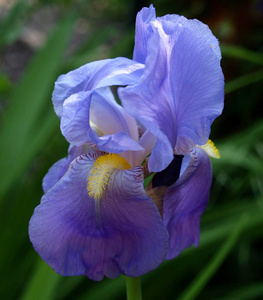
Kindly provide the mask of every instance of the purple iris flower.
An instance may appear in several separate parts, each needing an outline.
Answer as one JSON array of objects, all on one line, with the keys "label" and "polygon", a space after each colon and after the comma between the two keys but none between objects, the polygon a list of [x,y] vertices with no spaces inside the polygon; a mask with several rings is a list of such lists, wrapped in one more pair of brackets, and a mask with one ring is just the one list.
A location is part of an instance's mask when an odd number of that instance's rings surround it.
[{"label": "purple iris flower", "polygon": [[[191,20],[175,15],[169,15],[159,18],[155,18],[155,9],[151,6],[141,10],[137,16],[134,54],[132,60],[125,58],[108,59],[87,64],[58,78],[53,94],[54,108],[61,121],[61,131],[70,144],[68,156],[53,165],[43,180],[44,194],[30,221],[29,235],[35,249],[47,263],[62,275],[85,275],[94,280],[100,280],[105,276],[113,279],[122,273],[128,276],[140,276],[156,268],[166,259],[173,259],[184,249],[192,245],[198,246],[200,218],[208,203],[212,174],[212,170],[209,155],[218,157],[218,152],[209,139],[211,122],[223,111],[224,80],[220,65],[220,50],[217,41],[207,26],[196,20]],[[122,106],[115,102],[110,86],[120,86],[118,93]],[[143,184],[144,178],[151,172],[155,172],[152,182],[145,190]]]}]

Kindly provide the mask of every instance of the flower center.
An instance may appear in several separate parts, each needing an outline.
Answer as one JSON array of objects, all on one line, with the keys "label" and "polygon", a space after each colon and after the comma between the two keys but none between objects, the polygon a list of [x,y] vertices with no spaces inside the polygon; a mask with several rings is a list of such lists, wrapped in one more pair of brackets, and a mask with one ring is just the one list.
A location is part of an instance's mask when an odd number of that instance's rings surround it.
[{"label": "flower center", "polygon": [[105,189],[109,182],[109,178],[113,171],[117,169],[119,170],[130,169],[131,167],[127,161],[122,157],[116,154],[109,154],[98,157],[95,162],[93,166],[90,171],[87,186],[88,195],[98,201],[102,196]]}]

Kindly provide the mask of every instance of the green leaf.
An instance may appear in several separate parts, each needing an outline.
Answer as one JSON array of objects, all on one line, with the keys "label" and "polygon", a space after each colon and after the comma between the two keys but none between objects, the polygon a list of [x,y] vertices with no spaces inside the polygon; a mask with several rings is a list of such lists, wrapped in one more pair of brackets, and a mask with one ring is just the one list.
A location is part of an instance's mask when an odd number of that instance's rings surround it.
[{"label": "green leaf", "polygon": [[239,59],[253,63],[260,64],[258,65],[263,65],[263,54],[248,50],[244,48],[231,45],[226,45],[220,44],[220,46],[223,58],[224,57],[230,57]]},{"label": "green leaf", "polygon": [[0,26],[0,49],[5,46],[13,42],[17,37],[23,28],[22,24],[22,17],[29,8],[27,1],[19,1],[11,8],[10,9],[5,18],[1,21]]},{"label": "green leaf", "polygon": [[230,293],[225,295],[223,299],[222,297],[221,300],[231,300],[235,299],[242,300],[261,299],[263,298],[263,282],[258,282],[260,283],[255,283],[248,285],[243,286],[239,288],[236,287],[232,289],[228,289],[232,291]]},{"label": "green leaf", "polygon": [[244,75],[233,80],[225,84],[225,93],[227,94],[237,90],[241,88],[259,81],[263,80],[263,70],[260,70],[258,71]]},{"label": "green leaf", "polygon": [[94,283],[92,288],[91,288],[85,293],[83,293],[81,297],[76,298],[76,300],[87,300],[85,299],[94,300],[100,299],[115,300],[119,295],[123,294],[124,297],[125,293],[125,280],[124,276],[119,276],[121,277],[116,278],[113,280],[109,279],[105,279],[101,282],[97,283]]},{"label": "green leaf", "polygon": [[11,90],[11,83],[9,79],[6,75],[7,74],[1,73],[0,74],[0,95],[1,95],[5,94]]},{"label": "green leaf", "polygon": [[15,180],[21,175],[36,154],[46,143],[57,123],[55,115],[51,107],[51,92],[55,81],[57,77],[62,64],[65,50],[70,37],[73,26],[74,18],[70,15],[60,22],[48,39],[44,47],[37,54],[33,59],[20,83],[14,88],[10,98],[10,105],[3,114],[2,119],[2,128],[0,133],[1,147],[0,149],[1,169],[3,176],[0,182],[0,197],[2,197],[10,187]]},{"label": "green leaf", "polygon": [[146,188],[149,184],[153,177],[155,173],[154,173],[150,175],[144,179],[144,188]]},{"label": "green leaf", "polygon": [[50,300],[55,299],[55,294],[56,288],[59,282],[62,278],[63,277],[59,275],[48,266],[45,262],[40,259],[33,274],[30,280],[29,280],[25,290],[24,293],[20,299],[21,300],[33,300],[37,299],[40,300]]},{"label": "green leaf", "polygon": [[179,300],[188,300],[195,299],[196,297],[201,291],[205,286],[221,265],[236,243],[241,234],[249,219],[248,215],[243,215],[238,223],[234,229],[230,234],[226,241],[214,257],[204,268],[196,277],[187,289],[179,298]]}]

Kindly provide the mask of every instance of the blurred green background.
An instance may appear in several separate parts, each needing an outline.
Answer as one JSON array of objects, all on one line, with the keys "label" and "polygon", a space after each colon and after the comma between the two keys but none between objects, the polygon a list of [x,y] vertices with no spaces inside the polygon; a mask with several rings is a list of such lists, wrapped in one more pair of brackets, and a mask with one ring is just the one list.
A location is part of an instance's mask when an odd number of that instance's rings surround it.
[{"label": "blurred green background", "polygon": [[200,247],[187,249],[176,259],[164,263],[156,270],[142,277],[143,299],[228,299],[263,299],[263,130],[262,107],[263,83],[263,1],[164,0],[154,1],[93,0],[50,0],[20,1],[0,0],[0,173],[0,299],[40,300],[125,299],[125,277],[120,277],[114,280],[105,279],[100,282],[93,282],[84,276],[64,278],[58,275],[39,258],[28,238],[27,227],[34,208],[38,205],[42,194],[41,181],[49,167],[59,159],[67,155],[67,143],[60,132],[58,119],[53,111],[51,95],[56,78],[61,74],[94,60],[120,56],[132,57],[135,17],[141,7],[154,3],[158,16],[175,13],[198,19],[208,24],[221,43],[222,55],[222,65],[226,82],[225,108],[222,116],[214,122],[211,137],[219,149],[222,156],[221,160],[213,160],[214,176],[209,207],[202,217]]}]

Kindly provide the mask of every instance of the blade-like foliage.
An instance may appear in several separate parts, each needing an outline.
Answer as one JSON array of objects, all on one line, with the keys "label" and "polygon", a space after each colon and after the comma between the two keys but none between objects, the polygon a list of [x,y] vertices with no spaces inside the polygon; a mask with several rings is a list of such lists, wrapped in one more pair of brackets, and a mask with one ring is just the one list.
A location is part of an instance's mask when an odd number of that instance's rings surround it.
[{"label": "blade-like foliage", "polygon": [[50,95],[53,85],[63,61],[65,49],[70,37],[74,19],[71,15],[61,21],[47,41],[43,49],[38,52],[32,61],[20,83],[14,88],[10,97],[9,107],[2,113],[2,126],[0,134],[1,145],[0,150],[1,170],[4,175],[0,183],[0,197],[2,198],[5,193],[11,185],[22,173],[39,150],[43,147],[50,136],[55,125],[57,125],[56,118],[52,110],[50,103]]},{"label": "blade-like foliage", "polygon": [[28,1],[18,1],[8,12],[4,19],[0,21],[0,50],[5,46],[6,46],[10,44],[15,41],[18,36],[23,28],[22,24],[23,22],[23,18],[26,14],[30,8]]}]

